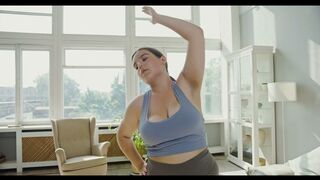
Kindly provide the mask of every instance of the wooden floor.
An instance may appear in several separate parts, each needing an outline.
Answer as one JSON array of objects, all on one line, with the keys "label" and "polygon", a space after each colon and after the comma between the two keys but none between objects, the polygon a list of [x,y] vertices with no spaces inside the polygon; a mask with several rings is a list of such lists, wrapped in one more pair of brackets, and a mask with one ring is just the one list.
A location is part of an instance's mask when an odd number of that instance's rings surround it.
[{"label": "wooden floor", "polygon": [[[22,173],[18,173],[14,170],[0,170],[0,175],[10,175],[8,176],[15,175],[59,175],[59,171],[57,167],[53,165],[53,167],[30,168],[25,168]],[[218,164],[219,168],[220,175],[246,175],[244,170],[240,168],[232,163],[228,162],[225,157],[226,156],[215,156],[215,158]],[[115,163],[109,163],[108,166],[108,175],[116,175],[114,176],[121,175],[125,175],[123,176],[131,175],[132,171],[131,168],[131,164],[128,162],[119,162]]]}]

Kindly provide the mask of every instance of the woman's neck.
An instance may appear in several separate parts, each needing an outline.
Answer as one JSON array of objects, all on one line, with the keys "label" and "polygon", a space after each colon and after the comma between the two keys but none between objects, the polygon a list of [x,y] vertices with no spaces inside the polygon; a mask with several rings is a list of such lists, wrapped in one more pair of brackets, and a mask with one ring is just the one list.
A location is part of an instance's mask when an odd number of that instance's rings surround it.
[{"label": "woman's neck", "polygon": [[152,93],[157,94],[161,94],[165,92],[166,92],[171,89],[173,81],[172,83],[172,81],[168,75],[163,75],[165,76],[160,76],[155,79],[150,85],[152,92]]}]

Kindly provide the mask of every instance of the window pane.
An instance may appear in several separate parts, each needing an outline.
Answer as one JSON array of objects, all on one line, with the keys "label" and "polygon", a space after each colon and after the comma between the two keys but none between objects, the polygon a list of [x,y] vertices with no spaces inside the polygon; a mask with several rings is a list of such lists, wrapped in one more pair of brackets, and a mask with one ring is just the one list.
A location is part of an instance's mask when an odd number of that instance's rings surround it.
[{"label": "window pane", "polygon": [[15,118],[15,104],[16,106],[15,99],[15,51],[13,50],[0,50],[0,121],[8,120],[12,120],[12,122]]},{"label": "window pane", "polygon": [[137,20],[136,23],[136,36],[146,36],[163,37],[180,37],[179,35],[170,29],[162,25],[158,24],[153,24],[147,20]]},{"label": "window pane", "polygon": [[124,114],[125,106],[125,68],[116,68],[114,69],[64,69],[64,117],[94,116],[99,120],[113,121],[114,120],[122,119]]},{"label": "window pane", "polygon": [[183,68],[185,61],[186,57],[186,53],[182,52],[168,52],[167,55],[168,67],[169,75],[175,79],[177,79]]},{"label": "window pane", "polygon": [[141,80],[139,80],[139,94],[143,94],[149,90],[150,90],[150,86]]},{"label": "window pane", "polygon": [[200,24],[204,31],[204,34],[205,38],[211,38],[216,39],[216,38],[220,39],[220,33],[219,10],[219,6],[200,6]]},{"label": "window pane", "polygon": [[67,50],[65,51],[66,61],[66,65],[69,66],[124,66],[125,64],[125,58],[124,51],[122,50]]},{"label": "window pane", "polygon": [[25,15],[5,14],[1,14],[0,12],[0,31],[11,32],[33,33],[40,33],[51,34],[52,32],[52,17],[50,16],[39,16]]},{"label": "window pane", "polygon": [[222,115],[221,90],[221,65],[220,52],[218,51],[206,51],[205,53],[206,62],[205,69],[204,78],[202,86],[202,96],[203,112],[205,116],[215,116]]},{"label": "window pane", "polygon": [[125,6],[108,6],[110,7],[104,6],[63,6],[63,33],[68,34],[81,34],[102,35],[125,35]]},{"label": "window pane", "polygon": [[23,120],[49,120],[49,56],[49,51],[30,51],[24,50],[22,52],[22,56],[23,88]]},{"label": "window pane", "polygon": [[[145,36],[166,37],[180,37],[179,35],[170,29],[162,25],[158,24],[153,24],[148,20],[136,20],[136,35],[139,36]],[[191,7],[189,6],[155,6],[153,7],[158,13],[179,18],[186,20],[191,21]],[[135,12],[137,18],[149,18],[151,17],[142,12],[142,6],[136,6]]]},{"label": "window pane", "polygon": [[52,13],[52,7],[50,6],[0,6],[0,10],[16,11],[21,12],[26,12],[43,13]]}]

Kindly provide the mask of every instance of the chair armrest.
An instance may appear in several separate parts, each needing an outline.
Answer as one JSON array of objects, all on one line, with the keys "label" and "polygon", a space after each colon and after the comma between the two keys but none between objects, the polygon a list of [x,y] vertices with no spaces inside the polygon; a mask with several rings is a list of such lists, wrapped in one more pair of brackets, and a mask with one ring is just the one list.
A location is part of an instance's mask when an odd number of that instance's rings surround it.
[{"label": "chair armrest", "polygon": [[294,173],[290,167],[286,164],[275,164],[271,165],[263,166],[253,168],[249,168],[247,172],[248,175],[294,175]]},{"label": "chair armrest", "polygon": [[108,141],[106,141],[95,145],[93,145],[92,149],[92,153],[93,155],[102,156],[107,156],[109,145],[110,147],[110,142]]},{"label": "chair armrest", "polygon": [[66,162],[66,157],[65,150],[61,148],[57,148],[55,151],[57,159],[57,161],[61,163],[62,164]]}]

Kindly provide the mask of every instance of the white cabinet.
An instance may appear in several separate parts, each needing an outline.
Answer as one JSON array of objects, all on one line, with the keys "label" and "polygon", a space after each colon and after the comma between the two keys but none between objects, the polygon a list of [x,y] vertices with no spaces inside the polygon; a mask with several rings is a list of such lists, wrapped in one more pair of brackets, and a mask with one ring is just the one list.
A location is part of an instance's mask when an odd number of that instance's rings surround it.
[{"label": "white cabinet", "polygon": [[22,171],[20,151],[21,150],[17,147],[20,147],[20,143],[21,131],[19,128],[15,128],[0,127],[0,152],[1,152],[6,156],[6,160],[4,162],[0,163],[0,169],[17,169],[17,173]]},{"label": "white cabinet", "polygon": [[265,46],[250,46],[225,56],[228,64],[228,112],[227,143],[228,147],[227,149],[228,159],[238,165],[244,168],[247,168],[251,166],[260,166],[275,163],[275,128],[274,103],[268,102],[267,91],[267,83],[274,81],[273,64],[273,47]]}]

